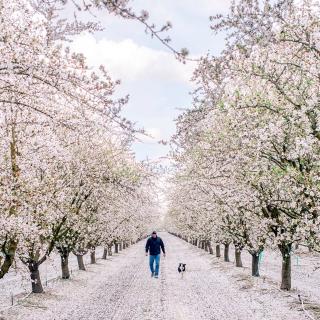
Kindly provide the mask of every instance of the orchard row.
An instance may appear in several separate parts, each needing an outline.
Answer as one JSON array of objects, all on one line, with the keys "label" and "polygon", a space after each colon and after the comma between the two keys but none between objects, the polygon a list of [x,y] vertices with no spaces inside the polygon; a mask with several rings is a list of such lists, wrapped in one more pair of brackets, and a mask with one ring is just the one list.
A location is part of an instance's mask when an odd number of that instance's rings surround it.
[{"label": "orchard row", "polygon": [[320,4],[314,0],[294,1],[241,0],[234,3],[228,15],[212,17],[212,30],[227,33],[227,46],[219,57],[206,56],[201,59],[193,77],[196,87],[193,108],[183,113],[177,120],[177,131],[172,142],[172,152],[176,165],[175,173],[171,180],[171,187],[168,223],[171,227],[171,231],[194,242],[200,239],[203,243],[234,244],[237,250],[238,261],[243,250],[248,250],[252,257],[252,276],[259,276],[258,256],[267,247],[279,250],[282,255],[282,289],[287,290],[291,289],[291,252],[296,243],[314,250],[320,250],[320,77],[320,35],[319,30]]},{"label": "orchard row", "polygon": [[[121,117],[120,112],[127,99],[114,99],[114,91],[118,83],[111,80],[103,65],[96,71],[90,70],[83,55],[72,53],[66,45],[73,36],[82,32],[93,32],[100,29],[96,23],[64,20],[59,19],[59,13],[64,7],[64,1],[42,1],[15,0],[2,2],[0,6],[0,57],[0,208],[0,280],[8,273],[15,261],[21,262],[30,272],[33,292],[43,292],[38,268],[54,250],[61,255],[62,278],[69,278],[68,257],[71,252],[77,256],[81,268],[83,255],[90,251],[93,258],[96,246],[102,246],[107,249],[118,243],[128,244],[143,236],[156,211],[152,195],[154,188],[154,173],[148,164],[136,161],[130,148],[137,132],[132,123]],[[110,1],[99,5],[112,12],[119,13]],[[128,1],[114,2],[124,8]]]}]

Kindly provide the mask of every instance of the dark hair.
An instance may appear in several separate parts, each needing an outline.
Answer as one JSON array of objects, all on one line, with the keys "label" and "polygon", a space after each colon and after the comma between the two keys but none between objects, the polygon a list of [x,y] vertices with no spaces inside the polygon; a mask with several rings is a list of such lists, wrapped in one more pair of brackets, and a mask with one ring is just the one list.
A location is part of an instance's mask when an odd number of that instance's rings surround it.
[{"label": "dark hair", "polygon": [[157,234],[157,232],[155,231],[153,231],[152,234]]}]

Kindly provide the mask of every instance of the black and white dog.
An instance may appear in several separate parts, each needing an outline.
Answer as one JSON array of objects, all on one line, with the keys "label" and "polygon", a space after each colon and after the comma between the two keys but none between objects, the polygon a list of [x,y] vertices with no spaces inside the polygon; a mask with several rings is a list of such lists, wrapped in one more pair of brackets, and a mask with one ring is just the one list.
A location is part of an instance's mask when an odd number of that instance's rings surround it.
[{"label": "black and white dog", "polygon": [[179,262],[178,271],[180,275],[181,273],[181,278],[183,278],[183,276],[186,271],[186,264],[180,263]]}]

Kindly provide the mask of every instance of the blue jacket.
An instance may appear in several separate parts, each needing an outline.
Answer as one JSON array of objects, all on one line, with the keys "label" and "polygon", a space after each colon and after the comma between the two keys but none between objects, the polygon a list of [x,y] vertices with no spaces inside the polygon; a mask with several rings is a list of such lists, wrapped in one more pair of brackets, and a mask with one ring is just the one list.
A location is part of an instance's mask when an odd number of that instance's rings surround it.
[{"label": "blue jacket", "polygon": [[145,249],[147,253],[149,250],[151,256],[152,255],[156,255],[160,254],[160,247],[165,255],[165,249],[164,244],[161,238],[160,237],[156,237],[156,238],[151,237],[149,238],[148,238]]}]

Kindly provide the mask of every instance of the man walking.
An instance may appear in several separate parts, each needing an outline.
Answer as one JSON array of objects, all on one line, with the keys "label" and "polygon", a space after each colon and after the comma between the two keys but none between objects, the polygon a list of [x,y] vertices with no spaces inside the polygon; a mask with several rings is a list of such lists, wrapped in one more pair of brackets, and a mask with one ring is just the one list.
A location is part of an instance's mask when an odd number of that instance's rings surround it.
[{"label": "man walking", "polygon": [[[150,269],[151,273],[151,277],[159,278],[158,277],[159,273],[160,255],[160,247],[162,251],[165,258],[165,249],[164,244],[161,238],[157,236],[157,235],[156,231],[153,231],[151,236],[147,241],[145,249],[146,251],[146,257],[148,254],[148,250],[150,255],[149,260]],[[154,265],[155,263],[155,267],[154,269]]]}]

